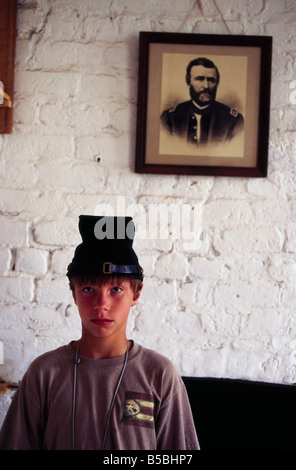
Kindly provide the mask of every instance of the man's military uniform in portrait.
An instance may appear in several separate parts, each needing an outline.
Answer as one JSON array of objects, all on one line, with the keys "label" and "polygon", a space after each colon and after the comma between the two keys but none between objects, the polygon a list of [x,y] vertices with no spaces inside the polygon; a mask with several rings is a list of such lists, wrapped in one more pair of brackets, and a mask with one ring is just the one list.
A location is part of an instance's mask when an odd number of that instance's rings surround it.
[{"label": "man's military uniform in portrait", "polygon": [[244,121],[243,116],[239,113],[235,109],[216,101],[202,110],[194,105],[193,101],[192,100],[181,103],[175,107],[170,108],[162,112],[161,119],[165,127],[171,135],[185,138],[188,142],[196,144],[204,144],[212,142],[216,143],[229,141],[239,132],[243,129]]}]

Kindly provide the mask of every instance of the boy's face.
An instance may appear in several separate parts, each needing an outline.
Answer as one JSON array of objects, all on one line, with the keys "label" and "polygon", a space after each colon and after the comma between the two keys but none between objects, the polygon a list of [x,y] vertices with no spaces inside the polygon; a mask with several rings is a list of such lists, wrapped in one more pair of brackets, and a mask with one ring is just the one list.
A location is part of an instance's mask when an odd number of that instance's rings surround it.
[{"label": "boy's face", "polygon": [[109,283],[101,285],[85,283],[80,285],[74,278],[72,282],[74,286],[73,295],[74,300],[78,308],[82,323],[82,336],[85,338],[112,338],[116,341],[126,336],[126,326],[130,308],[136,304],[140,296],[140,291],[135,295],[128,279],[119,282],[112,278]]}]

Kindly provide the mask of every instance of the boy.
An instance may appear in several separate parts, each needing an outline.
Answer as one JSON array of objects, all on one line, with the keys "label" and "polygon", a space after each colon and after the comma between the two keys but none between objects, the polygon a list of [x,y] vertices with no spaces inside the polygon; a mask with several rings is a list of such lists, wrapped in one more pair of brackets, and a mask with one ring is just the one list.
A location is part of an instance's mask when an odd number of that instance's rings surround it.
[{"label": "boy", "polygon": [[76,249],[67,273],[75,302],[81,318],[82,330],[81,339],[47,353],[34,360],[28,369],[14,397],[0,433],[0,449],[89,450],[194,450],[199,448],[189,404],[183,383],[168,359],[127,339],[126,326],[130,308],[138,302],[142,288],[143,274],[133,247],[134,226],[131,218],[114,218],[90,216],[80,216],[79,225],[82,242]]}]

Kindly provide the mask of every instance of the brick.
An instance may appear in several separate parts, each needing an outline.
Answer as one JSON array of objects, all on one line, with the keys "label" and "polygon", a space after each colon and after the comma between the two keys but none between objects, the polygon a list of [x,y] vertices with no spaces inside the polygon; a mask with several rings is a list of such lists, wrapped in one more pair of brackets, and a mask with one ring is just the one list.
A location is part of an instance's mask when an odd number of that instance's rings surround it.
[{"label": "brick", "polygon": [[64,196],[55,190],[43,192],[42,190],[22,190],[17,188],[13,189],[2,188],[0,195],[0,203],[7,213],[16,216],[20,215],[23,220],[27,220],[30,222],[37,215],[46,214],[47,218],[56,217],[57,212],[60,216],[65,214],[67,210],[66,200],[67,195]]},{"label": "brick", "polygon": [[248,192],[257,196],[262,197],[272,198],[276,198],[278,197],[278,193],[276,188],[270,181],[266,180],[262,181],[262,180],[252,180],[248,182],[247,187]]},{"label": "brick", "polygon": [[296,284],[296,262],[288,256],[283,256],[283,254],[278,254],[273,256],[269,263],[268,271],[272,278],[280,282],[283,282],[287,284]]},{"label": "brick", "polygon": [[68,219],[64,218],[50,221],[45,221],[38,223],[34,229],[34,238],[37,243],[44,245],[54,245],[71,246],[76,245],[81,242],[81,239],[78,232],[78,219],[74,220],[74,218]]},{"label": "brick", "polygon": [[[192,304],[194,304],[196,300],[196,295],[198,287],[197,283],[195,282],[184,282],[186,283],[181,283],[181,284],[178,288],[177,294],[178,296],[178,301],[182,308],[183,307],[190,309],[188,310],[192,309]],[[195,317],[197,318],[196,314]]]},{"label": "brick", "polygon": [[268,309],[272,308],[279,303],[279,286],[275,283],[271,284],[265,281],[258,282],[254,285],[249,281],[239,281],[232,285],[221,285],[216,287],[214,291],[214,299],[215,305],[221,309],[227,309],[232,311],[236,311],[241,315],[248,315],[253,307],[260,307]]},{"label": "brick", "polygon": [[63,162],[57,162],[43,161],[38,168],[38,181],[35,185],[41,188],[46,179],[47,188],[58,191],[61,187],[65,191],[71,191],[74,187],[77,192],[87,191],[90,188],[94,188],[98,181],[104,181],[105,177],[104,168],[95,162],[79,163],[78,162],[71,164]]},{"label": "brick", "polygon": [[102,50],[95,44],[84,44],[65,41],[53,41],[41,44],[40,44],[30,64],[31,70],[41,70],[59,72],[80,71],[84,71],[86,66],[89,73],[97,73],[97,72],[102,64]]},{"label": "brick", "polygon": [[285,250],[288,252],[295,252],[296,250],[296,225],[295,223],[291,223],[287,228],[287,237],[285,245]]},{"label": "brick", "polygon": [[225,268],[221,260],[213,259],[207,259],[203,257],[193,257],[190,261],[190,267],[192,274],[198,278],[211,279],[222,279],[224,274]]},{"label": "brick", "polygon": [[[152,279],[148,278],[144,280],[144,285],[143,290],[141,294],[141,301],[140,299],[141,306],[154,304],[153,309],[155,309],[159,306],[164,306],[170,304],[176,300],[176,286],[175,282],[169,280],[167,281]],[[155,294],[157,291],[157,299]]]},{"label": "brick", "polygon": [[[24,161],[21,163],[15,159],[10,161],[1,161],[0,166],[1,175],[0,176],[0,185],[5,188],[30,190],[34,184],[36,184],[38,177],[38,173],[37,168],[33,166],[31,162]],[[22,171],[19,171],[20,165],[22,166]]]},{"label": "brick", "polygon": [[241,226],[224,231],[223,234],[216,238],[216,236],[214,241],[215,249],[223,253],[237,252],[242,253],[263,252],[279,252],[282,250],[284,241],[284,236],[278,228],[273,226],[271,227],[266,226],[264,227]]},{"label": "brick", "polygon": [[2,278],[0,285],[0,302],[5,303],[28,302],[33,301],[34,291],[34,284],[31,279],[21,278]]},{"label": "brick", "polygon": [[34,122],[36,115],[34,104],[29,102],[29,100],[19,98],[15,105],[14,106],[14,121],[15,125],[19,125],[30,126],[34,124]]},{"label": "brick", "polygon": [[18,249],[16,258],[15,269],[17,271],[25,272],[29,274],[33,274],[37,276],[43,275],[47,272],[48,258],[48,252],[43,250],[39,250],[34,248],[23,248],[19,250]]},{"label": "brick", "polygon": [[64,303],[68,304],[73,302],[72,294],[69,289],[68,281],[67,281],[66,277],[62,279],[44,279],[37,281],[36,294],[36,301],[45,304],[59,304]]},{"label": "brick", "polygon": [[205,205],[203,212],[202,222],[205,227],[210,226],[219,226],[219,229],[228,228],[231,220],[231,226],[241,225],[242,221],[246,224],[254,223],[255,219],[254,213],[252,209],[252,205],[246,204],[246,200],[231,200],[233,199],[224,200],[214,199]]},{"label": "brick", "polygon": [[10,268],[11,259],[12,259],[11,253],[9,249],[5,248],[0,248],[0,271],[3,273],[7,272]]},{"label": "brick", "polygon": [[277,310],[273,309],[266,310],[262,308],[254,308],[250,314],[246,327],[245,334],[248,335],[254,335],[257,339],[262,338],[262,336],[273,336],[274,331],[279,331],[282,326],[282,316]]},{"label": "brick", "polygon": [[64,157],[72,153],[72,142],[69,136],[56,135],[54,139],[49,135],[40,135],[31,133],[25,134],[20,133],[15,135],[15,137],[10,145],[5,145],[2,154],[2,160],[6,161],[12,165],[11,152],[15,154],[16,165],[31,164],[31,170],[33,170],[32,162],[43,160],[47,161],[50,154],[51,160]]},{"label": "brick", "polygon": [[0,216],[1,231],[0,232],[0,244],[6,246],[14,247],[22,245],[26,245],[27,241],[27,230],[28,224],[27,222],[10,217]]},{"label": "brick", "polygon": [[183,280],[187,276],[189,269],[188,262],[184,256],[184,255],[176,253],[175,254],[171,254],[161,255],[155,264],[155,275],[160,278],[176,280]]},{"label": "brick", "polygon": [[27,97],[30,96],[34,97],[37,94],[44,97],[48,96],[50,99],[57,98],[64,98],[66,93],[74,96],[79,79],[79,76],[75,72],[63,73],[63,78],[61,81],[61,73],[49,72],[41,70],[39,71],[19,71],[16,77],[16,81],[15,86],[20,94]]},{"label": "brick", "polygon": [[74,249],[64,248],[60,250],[56,250],[52,253],[51,266],[51,272],[60,276],[66,275],[67,267],[70,263],[71,262],[74,255]]},{"label": "brick", "polygon": [[76,151],[77,157],[80,161],[83,160],[87,161],[92,160],[99,157],[101,155],[101,151],[100,138],[96,136],[81,136],[76,139]]}]

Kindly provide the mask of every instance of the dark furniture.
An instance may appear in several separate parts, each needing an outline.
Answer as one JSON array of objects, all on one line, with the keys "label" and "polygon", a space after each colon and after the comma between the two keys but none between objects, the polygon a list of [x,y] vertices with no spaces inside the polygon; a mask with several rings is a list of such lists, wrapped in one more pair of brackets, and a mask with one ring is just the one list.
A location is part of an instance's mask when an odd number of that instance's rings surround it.
[{"label": "dark furniture", "polygon": [[191,405],[201,450],[296,450],[296,387],[292,385],[284,385],[229,379],[182,377],[186,387]]}]

